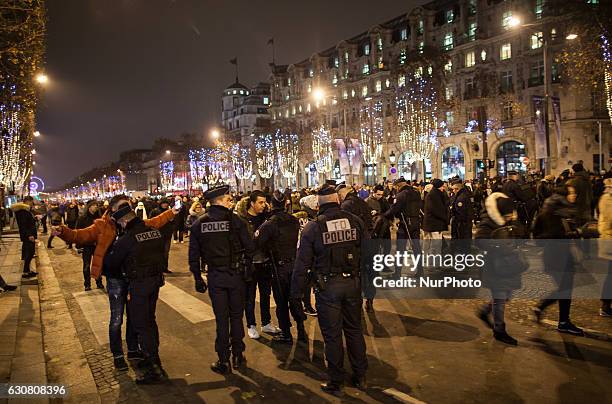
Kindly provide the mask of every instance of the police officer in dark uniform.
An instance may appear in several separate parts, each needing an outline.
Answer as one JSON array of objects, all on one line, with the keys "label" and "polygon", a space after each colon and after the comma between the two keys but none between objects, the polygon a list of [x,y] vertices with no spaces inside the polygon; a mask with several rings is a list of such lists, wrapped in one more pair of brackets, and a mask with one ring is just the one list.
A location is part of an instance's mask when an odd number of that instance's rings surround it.
[{"label": "police officer in dark uniform", "polygon": [[243,320],[246,287],[244,279],[249,277],[251,263],[255,248],[245,223],[232,210],[232,201],[229,185],[220,185],[205,192],[205,198],[210,201],[211,206],[207,213],[195,222],[191,227],[189,251],[189,260],[190,270],[194,275],[196,292],[205,293],[208,286],[202,277],[202,269],[205,264],[208,268],[207,275],[210,296],[216,319],[216,336],[215,347],[219,360],[211,365],[212,370],[221,374],[231,373],[229,361],[231,348],[233,368],[237,369],[246,363],[243,353],[245,346],[243,339],[245,334]]},{"label": "police officer in dark uniform", "polygon": [[529,186],[524,186],[518,182],[519,178],[519,175],[517,171],[512,170],[508,172],[508,179],[503,183],[502,192],[512,199],[517,207],[517,212],[521,222],[529,228],[534,213],[537,206],[536,194],[531,190]]},{"label": "police officer in dark uniform", "polygon": [[294,341],[290,330],[291,324],[289,317],[290,312],[297,324],[298,336],[299,341],[306,342],[308,338],[304,326],[304,322],[306,318],[300,303],[290,298],[291,277],[295,261],[300,224],[298,219],[285,211],[286,196],[278,190],[273,193],[271,200],[272,209],[270,217],[260,227],[255,233],[255,241],[257,246],[268,255],[272,266],[272,287],[276,304],[276,314],[281,331],[280,335],[273,337],[274,342],[290,344]]},{"label": "police officer in dark uniform", "polygon": [[306,283],[306,269],[311,268],[316,280],[316,302],[319,324],[324,340],[329,379],[327,383],[320,385],[323,391],[336,395],[341,395],[344,378],[343,361],[344,363],[343,332],[353,373],[352,383],[359,388],[366,388],[365,376],[367,368],[366,346],[361,327],[361,241],[367,237],[363,222],[356,216],[340,209],[338,195],[334,187],[325,185],[318,190],[319,214],[316,220],[310,222],[306,225],[301,234],[292,280],[291,295],[293,299],[300,299]]},{"label": "police officer in dark uniform", "polygon": [[472,236],[472,230],[474,214],[473,211],[473,196],[470,190],[463,183],[460,179],[456,179],[451,182],[453,194],[450,200],[451,224],[451,239],[461,241],[453,241],[453,250],[460,253],[465,253],[469,252]]},{"label": "police officer in dark uniform", "polygon": [[473,209],[473,196],[468,187],[465,187],[460,179],[454,179],[451,183],[453,194],[450,200],[451,220],[451,239],[472,239],[472,221],[474,216]]},{"label": "police officer in dark uniform", "polygon": [[139,365],[143,372],[137,376],[136,384],[151,384],[167,379],[167,373],[163,370],[159,356],[159,335],[155,317],[156,305],[160,287],[164,284],[163,273],[165,268],[164,241],[159,230],[149,227],[137,216],[128,203],[124,203],[112,214],[112,218],[124,231],[112,247],[111,252],[105,256],[104,265],[111,267],[121,268],[123,274],[129,281],[129,289],[128,310],[134,330],[138,334],[144,359]]},{"label": "police officer in dark uniform", "polygon": [[[397,233],[398,244],[398,248],[403,249],[406,247],[405,240],[409,239],[411,243],[413,254],[417,255],[421,253],[420,238],[421,215],[422,201],[419,192],[414,189],[402,176],[394,181],[394,186],[397,192],[394,204],[383,215],[392,222],[395,218],[399,219],[399,225]],[[417,276],[421,276],[423,272],[422,261],[418,261]],[[401,276],[398,270],[395,276]]]}]

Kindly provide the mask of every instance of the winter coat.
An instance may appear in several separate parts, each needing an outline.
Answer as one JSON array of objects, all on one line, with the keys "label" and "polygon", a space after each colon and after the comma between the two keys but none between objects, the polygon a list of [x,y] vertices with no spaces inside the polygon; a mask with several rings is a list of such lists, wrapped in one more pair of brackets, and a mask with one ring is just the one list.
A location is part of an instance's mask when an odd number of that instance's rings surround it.
[{"label": "winter coat", "polygon": [[576,211],[576,217],[581,225],[591,219],[591,205],[593,198],[593,191],[591,182],[590,182],[588,173],[584,171],[574,173],[574,177],[568,181],[568,185],[574,187],[577,194],[576,200],[574,204]]},{"label": "winter coat", "polygon": [[65,220],[68,225],[68,226],[73,227],[75,226],[78,219],[79,213],[79,209],[77,205],[70,207],[69,205],[66,209],[66,220]]},{"label": "winter coat", "polygon": [[[84,215],[79,216],[76,226],[77,229],[84,229],[94,224],[95,220],[100,218],[101,217],[98,211],[94,214],[89,213],[89,207],[90,205],[88,204]],[[81,245],[77,243],[77,247],[82,247]],[[92,247],[96,245],[94,243]]]},{"label": "winter coat", "polygon": [[518,242],[513,239],[525,237],[526,233],[522,227],[506,221],[497,208],[497,199],[509,197],[500,192],[494,192],[485,201],[485,212],[482,216],[481,221],[477,224],[475,237],[477,246],[482,250],[487,252],[485,259],[485,265],[482,272],[483,284],[492,290],[495,299],[495,291],[508,291],[518,289],[522,287],[521,274],[528,269],[528,263],[518,247]]},{"label": "winter coat", "polygon": [[[101,218],[95,219],[92,225],[84,229],[75,230],[62,226],[59,237],[64,241],[81,245],[96,244],[91,266],[91,277],[95,279],[99,278],[102,272],[102,268],[104,256],[115,239],[116,235],[116,230],[115,223],[111,220],[110,213],[107,211]],[[165,225],[174,218],[174,214],[172,210],[167,210],[160,215],[144,221],[146,225],[158,229]]]},{"label": "winter coat", "polygon": [[18,202],[10,206],[11,210],[15,216],[18,225],[20,237],[21,241],[28,241],[30,236],[37,237],[36,222],[33,214],[32,214],[30,205],[24,203]]},{"label": "winter coat", "polygon": [[344,200],[341,205],[341,209],[349,212],[360,218],[364,222],[366,231],[367,230],[370,235],[373,229],[373,223],[372,219],[371,210],[368,204],[355,193],[351,192],[352,193],[347,194]]},{"label": "winter coat", "polygon": [[432,188],[425,198],[423,229],[426,232],[436,232],[447,231],[450,220],[449,215],[449,198],[445,193],[436,188]]},{"label": "winter coat", "polygon": [[603,259],[612,260],[612,191],[603,194],[600,198],[599,203],[598,230],[600,237],[598,241],[599,253],[599,257]]},{"label": "winter coat", "polygon": [[205,214],[204,210],[202,208],[199,213],[194,209],[198,206],[202,207],[200,206],[202,205],[198,202],[194,202],[191,206],[189,210],[189,215],[186,220],[186,227],[189,229],[199,218]]},{"label": "winter coat", "polygon": [[[164,225],[159,227],[158,229],[162,235],[162,236],[166,241],[171,239],[174,231],[174,227],[175,215],[173,214],[171,218]],[[163,209],[159,207],[152,210],[151,216],[154,217],[164,214],[165,212],[172,211],[172,209]],[[144,223],[147,223],[146,219]]]},{"label": "winter coat", "polygon": [[49,209],[48,214],[50,221],[51,225],[56,226],[61,225],[63,221],[63,217],[58,206],[56,206]]},{"label": "winter coat", "polygon": [[534,223],[533,230],[534,238],[543,239],[563,239],[572,237],[568,232],[568,226],[575,216],[576,209],[567,200],[565,196],[558,194],[554,194],[545,201],[541,211],[536,218]]}]

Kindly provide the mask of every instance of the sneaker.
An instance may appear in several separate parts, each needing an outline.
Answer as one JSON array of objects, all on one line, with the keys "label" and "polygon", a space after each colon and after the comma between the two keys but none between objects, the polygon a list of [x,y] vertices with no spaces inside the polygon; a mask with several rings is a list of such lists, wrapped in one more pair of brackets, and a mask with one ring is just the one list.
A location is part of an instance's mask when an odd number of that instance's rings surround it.
[{"label": "sneaker", "polygon": [[599,315],[603,317],[612,317],[612,308],[608,307],[606,308],[600,308]]},{"label": "sneaker", "polygon": [[276,326],[271,323],[269,323],[264,326],[262,326],[261,331],[265,333],[272,334],[277,334],[281,333],[281,330]]},{"label": "sneaker", "polygon": [[518,345],[518,341],[512,337],[504,331],[502,332],[498,332],[494,331],[494,338],[499,341],[505,343],[509,345],[514,345],[514,346]]},{"label": "sneaker", "polygon": [[239,353],[240,354],[232,355],[232,365],[234,369],[239,369],[245,366],[247,361],[243,354]]},{"label": "sneaker", "polygon": [[260,338],[260,334],[258,332],[256,328],[256,326],[252,325],[253,326],[249,326],[247,332],[248,336],[252,339],[258,339]]},{"label": "sneaker", "polygon": [[173,244],[177,244],[177,241],[175,240],[173,240]]},{"label": "sneaker", "polygon": [[361,390],[366,390],[367,388],[367,382],[365,376],[361,376],[353,375],[351,378],[351,382],[353,386]]},{"label": "sneaker", "polygon": [[116,370],[120,371],[124,371],[128,369],[128,365],[123,356],[119,357],[114,358],[114,366]]},{"label": "sneaker", "polygon": [[184,241],[181,241],[178,243],[183,244],[184,244]]},{"label": "sneaker", "polygon": [[36,272],[32,271],[27,271],[29,272],[25,272],[22,274],[22,278],[29,278],[36,277],[38,274]]},{"label": "sneaker", "polygon": [[212,364],[211,365],[211,370],[217,373],[224,375],[230,373],[231,373],[231,368],[229,363],[225,362],[218,361]]},{"label": "sneaker", "polygon": [[569,321],[565,322],[559,322],[557,329],[558,331],[562,333],[566,333],[579,336],[583,336],[584,335],[584,331]]},{"label": "sneaker", "polygon": [[104,285],[101,283],[97,283],[96,285],[97,289],[104,289]]},{"label": "sneaker", "polygon": [[13,285],[9,285],[7,283],[5,286],[1,287],[0,288],[1,289],[5,291],[13,291],[17,289],[17,286]]},{"label": "sneaker", "polygon": [[141,385],[148,385],[161,383],[163,381],[161,376],[159,372],[156,372],[151,366],[151,368],[145,371],[141,376],[137,376],[136,380],[136,384]]},{"label": "sneaker", "polygon": [[306,307],[305,309],[304,307],[304,312],[306,315],[313,316],[317,316],[317,312],[314,308],[310,307]]}]

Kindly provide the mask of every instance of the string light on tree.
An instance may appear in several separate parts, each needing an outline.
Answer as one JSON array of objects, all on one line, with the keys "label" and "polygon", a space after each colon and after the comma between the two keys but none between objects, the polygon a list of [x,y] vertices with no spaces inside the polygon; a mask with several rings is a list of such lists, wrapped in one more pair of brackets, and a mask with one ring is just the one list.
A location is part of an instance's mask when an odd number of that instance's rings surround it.
[{"label": "string light on tree", "polygon": [[230,154],[235,176],[239,179],[244,180],[249,179],[253,173],[253,166],[250,154],[250,148],[241,145],[237,143],[230,146]]},{"label": "string light on tree", "polygon": [[610,44],[608,38],[604,35],[601,36],[602,41],[603,61],[604,59],[605,68],[604,75],[606,100],[606,104],[611,122],[612,122],[612,53],[610,49]]},{"label": "string light on tree", "polygon": [[170,190],[172,189],[174,173],[174,161],[162,161],[160,164],[160,174],[161,186],[162,190]]},{"label": "string light on tree", "polygon": [[274,144],[272,134],[267,133],[265,134],[260,134],[255,140],[255,149],[257,169],[260,177],[266,179],[271,178],[274,172],[275,167]]},{"label": "string light on tree", "polygon": [[204,149],[199,149],[197,150],[189,150],[188,157],[189,155],[189,162],[190,172],[192,187],[197,188],[202,188],[205,181],[206,171],[205,173]]},{"label": "string light on tree", "polygon": [[325,174],[330,172],[333,167],[333,154],[331,144],[331,137],[329,131],[322,126],[319,129],[312,132],[312,149],[314,161],[317,172]]},{"label": "string light on tree", "polygon": [[366,105],[361,109],[360,120],[360,126],[361,142],[363,157],[366,164],[376,164],[382,155],[382,144],[384,140],[384,119],[382,109],[383,109],[382,102],[378,101],[371,105]]},{"label": "string light on tree", "polygon": [[276,132],[275,141],[275,146],[278,164],[278,169],[282,176],[288,179],[292,179],[297,176],[298,168],[299,147],[298,140],[298,135],[294,133],[278,129]]}]

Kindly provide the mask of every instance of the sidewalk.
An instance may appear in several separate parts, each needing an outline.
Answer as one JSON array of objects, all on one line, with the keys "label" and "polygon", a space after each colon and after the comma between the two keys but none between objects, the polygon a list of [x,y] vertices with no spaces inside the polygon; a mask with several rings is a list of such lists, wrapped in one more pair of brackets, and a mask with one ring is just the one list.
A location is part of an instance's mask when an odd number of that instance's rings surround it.
[{"label": "sidewalk", "polygon": [[[38,279],[22,280],[21,244],[18,235],[9,233],[3,236],[0,254],[0,273],[8,283],[19,286],[15,292],[5,292],[0,294],[0,383],[23,384],[61,384],[67,387],[69,394],[63,402],[84,402],[93,403],[100,402],[100,398],[71,317],[45,248],[37,246],[37,256],[34,263]],[[31,402],[32,399],[10,401],[13,402]],[[48,402],[48,399],[39,399],[35,402]]]}]

